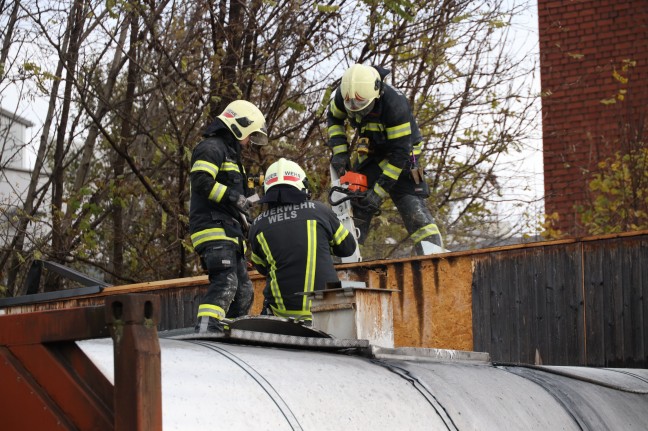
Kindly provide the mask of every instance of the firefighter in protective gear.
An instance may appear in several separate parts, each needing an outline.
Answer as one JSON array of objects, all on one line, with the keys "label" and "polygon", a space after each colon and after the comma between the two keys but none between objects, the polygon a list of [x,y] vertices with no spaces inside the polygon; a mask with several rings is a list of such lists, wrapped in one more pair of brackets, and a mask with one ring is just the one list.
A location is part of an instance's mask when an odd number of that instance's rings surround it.
[{"label": "firefighter in protective gear", "polygon": [[228,105],[225,109],[205,130],[202,141],[193,149],[190,174],[191,194],[189,224],[192,246],[200,257],[201,264],[208,273],[209,287],[198,308],[196,332],[220,332],[223,328],[223,319],[239,317],[248,314],[253,298],[253,290],[244,257],[245,233],[241,223],[249,206],[246,197],[249,193],[244,167],[241,162],[241,149],[251,142],[258,144],[268,143],[264,116],[256,106],[248,101],[236,100]]},{"label": "firefighter in protective gear", "polygon": [[252,262],[260,273],[267,276],[267,283],[264,292],[264,304],[262,314],[311,321],[310,300],[307,296],[298,293],[324,289],[326,283],[339,281],[331,253],[341,257],[350,256],[356,249],[355,239],[341,223],[329,207],[320,202],[310,200],[306,175],[297,163],[281,158],[266,170],[264,185],[265,196],[259,201],[267,204],[267,208],[253,222],[248,237],[252,251]]},{"label": "firefighter in protective gear", "polygon": [[[422,147],[422,138],[406,97],[402,93],[383,81],[389,71],[380,67],[355,64],[346,70],[327,111],[328,145],[332,151],[331,164],[341,177],[347,169],[366,175],[369,189],[360,201],[352,203],[354,222],[359,231],[358,242],[362,244],[366,240],[371,220],[386,198],[390,197],[396,206],[419,255],[443,251],[442,237],[424,200],[430,195],[428,186],[418,162]],[[346,121],[356,130],[358,136],[356,152],[357,158],[351,167],[349,149],[345,128]]]}]

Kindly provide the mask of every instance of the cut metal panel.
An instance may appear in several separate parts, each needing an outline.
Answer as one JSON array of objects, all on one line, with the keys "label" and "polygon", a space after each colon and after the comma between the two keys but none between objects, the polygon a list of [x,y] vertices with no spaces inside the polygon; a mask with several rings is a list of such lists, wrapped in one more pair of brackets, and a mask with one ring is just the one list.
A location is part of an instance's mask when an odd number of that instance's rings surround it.
[{"label": "cut metal panel", "polygon": [[341,339],[317,336],[313,337],[309,336],[298,336],[267,332],[262,332],[234,329],[221,333],[194,333],[193,329],[182,330],[166,331],[160,337],[188,341],[216,341],[229,344],[249,344],[259,346],[267,346],[297,348],[308,350],[335,351],[364,352],[370,347],[368,340],[346,339]]},{"label": "cut metal panel", "polygon": [[303,337],[330,338],[330,335],[311,327],[306,326],[301,323],[289,319],[279,318],[271,316],[257,316],[253,317],[246,317],[233,320],[228,326],[233,330],[250,331],[254,331],[266,333],[287,335]]},{"label": "cut metal panel", "polygon": [[461,351],[442,349],[418,348],[407,347],[393,348],[384,348],[377,346],[371,346],[371,356],[378,359],[384,359],[418,361],[454,362],[458,361],[465,362],[486,363],[490,364],[490,355],[485,352]]},{"label": "cut metal panel", "polygon": [[103,289],[104,286],[96,285],[92,286],[79,288],[67,289],[56,291],[13,297],[3,298],[0,299],[0,308],[25,304],[30,304],[51,301],[61,300],[66,298],[70,298],[100,293]]},{"label": "cut metal panel", "polygon": [[51,270],[73,281],[75,281],[85,286],[96,286],[105,287],[109,286],[109,284],[101,280],[96,279],[73,269],[60,264],[55,262],[47,261],[41,261],[45,269]]}]

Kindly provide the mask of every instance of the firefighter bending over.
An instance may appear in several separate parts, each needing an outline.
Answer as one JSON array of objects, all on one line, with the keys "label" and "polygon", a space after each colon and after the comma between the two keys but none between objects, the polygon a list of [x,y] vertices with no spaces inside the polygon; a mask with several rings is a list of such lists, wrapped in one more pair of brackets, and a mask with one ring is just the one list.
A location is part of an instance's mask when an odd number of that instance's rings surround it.
[{"label": "firefighter bending over", "polygon": [[198,308],[196,332],[223,332],[223,319],[239,317],[248,314],[253,300],[253,287],[249,278],[244,257],[245,235],[243,228],[246,223],[243,218],[249,207],[246,197],[249,193],[244,169],[241,162],[241,148],[251,143],[262,145],[268,142],[264,116],[257,107],[248,101],[238,100],[229,104],[225,109],[206,129],[203,135],[204,139],[194,148],[192,155],[190,177],[191,192],[189,226],[193,248],[199,255],[203,268],[208,271],[209,287]]},{"label": "firefighter bending over", "polygon": [[353,237],[341,223],[329,207],[320,202],[309,200],[308,182],[304,171],[294,162],[281,158],[270,166],[265,174],[264,187],[265,194],[260,202],[267,203],[267,209],[256,218],[250,229],[249,236],[252,252],[252,261],[256,269],[262,274],[267,276],[262,315],[272,315],[306,321],[311,321],[310,301],[307,297],[296,293],[325,289],[325,283],[339,281],[333,262],[331,253],[341,257],[349,256],[355,251],[356,243]]},{"label": "firefighter bending over", "polygon": [[[429,196],[429,189],[423,171],[418,164],[422,146],[422,138],[406,97],[399,91],[382,81],[389,70],[378,67],[355,64],[346,70],[330,104],[327,115],[329,146],[332,151],[331,165],[341,177],[347,169],[366,175],[369,189],[360,201],[352,203],[354,222],[359,231],[358,243],[362,244],[366,240],[373,215],[377,212],[385,199],[390,196],[396,206],[419,255],[444,251],[441,235],[424,200]],[[351,167],[348,141],[345,131],[346,120],[357,132],[358,138],[356,148],[357,158]]]}]

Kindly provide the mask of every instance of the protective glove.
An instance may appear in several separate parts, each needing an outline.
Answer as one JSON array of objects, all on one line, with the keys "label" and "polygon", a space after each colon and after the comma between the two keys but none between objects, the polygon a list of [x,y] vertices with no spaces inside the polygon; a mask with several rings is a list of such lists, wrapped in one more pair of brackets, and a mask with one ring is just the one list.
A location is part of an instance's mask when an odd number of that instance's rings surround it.
[{"label": "protective glove", "polygon": [[365,196],[359,201],[358,205],[365,208],[370,211],[374,212],[378,212],[381,205],[382,205],[383,199],[372,189],[365,193]]},{"label": "protective glove", "polygon": [[250,202],[246,198],[246,197],[242,195],[238,192],[234,190],[228,190],[228,198],[231,204],[235,206],[240,212],[246,213],[251,206]]},{"label": "protective glove", "polygon": [[331,157],[330,163],[340,177],[349,169],[350,161],[348,152],[343,152],[335,154]]}]

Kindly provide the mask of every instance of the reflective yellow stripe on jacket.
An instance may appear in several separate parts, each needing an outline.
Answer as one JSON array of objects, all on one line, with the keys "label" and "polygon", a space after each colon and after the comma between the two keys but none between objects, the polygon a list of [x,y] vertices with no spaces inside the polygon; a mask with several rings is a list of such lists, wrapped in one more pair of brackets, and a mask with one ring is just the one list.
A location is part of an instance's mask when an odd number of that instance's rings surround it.
[{"label": "reflective yellow stripe on jacket", "polygon": [[233,242],[238,245],[239,243],[238,238],[231,237],[227,236],[223,228],[211,228],[199,231],[191,235],[191,239],[194,249],[199,245],[205,242],[210,241],[224,240]]},{"label": "reflective yellow stripe on jacket", "polygon": [[399,138],[404,136],[411,135],[411,123],[407,122],[396,126],[390,127],[386,129],[387,139],[390,140]]},{"label": "reflective yellow stripe on jacket", "polygon": [[[304,292],[311,292],[314,290],[317,250],[317,220],[307,220],[307,235],[308,239],[307,241],[308,245],[307,250],[307,265],[304,284]],[[306,296],[304,296],[302,306],[304,310],[310,310],[310,299]]]},{"label": "reflective yellow stripe on jacket", "polygon": [[349,231],[341,224],[340,224],[333,237],[333,240],[329,242],[331,246],[336,246],[342,243],[347,236],[349,235]]},{"label": "reflective yellow stripe on jacket", "polygon": [[[192,167],[191,172],[205,172],[212,176],[214,180],[221,170],[225,172],[240,172],[238,164],[226,161],[222,163],[220,167],[219,167],[214,164],[204,160],[197,160]],[[228,187],[219,182],[216,182],[209,194],[208,199],[218,203],[220,203],[226,192]]]},{"label": "reflective yellow stripe on jacket", "polygon": [[263,251],[266,256],[266,260],[269,264],[268,275],[270,278],[270,286],[273,297],[277,306],[281,310],[285,310],[285,307],[278,284],[276,274],[277,265],[266,239],[262,232],[257,235],[257,239]]}]

